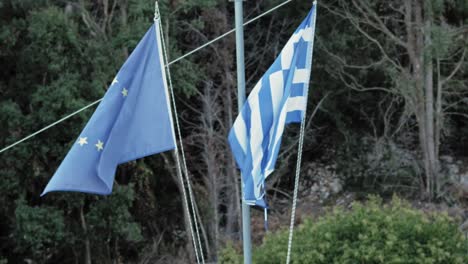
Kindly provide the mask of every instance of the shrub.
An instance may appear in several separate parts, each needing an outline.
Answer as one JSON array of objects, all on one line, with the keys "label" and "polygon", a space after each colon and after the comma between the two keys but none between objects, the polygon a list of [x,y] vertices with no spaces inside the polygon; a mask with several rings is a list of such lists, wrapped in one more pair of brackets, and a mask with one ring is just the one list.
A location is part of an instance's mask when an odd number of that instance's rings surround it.
[{"label": "shrub", "polygon": [[241,264],[243,263],[243,259],[242,256],[239,255],[231,242],[229,242],[221,251],[219,255],[220,256],[218,262],[224,264]]},{"label": "shrub", "polygon": [[[437,213],[425,214],[419,211],[412,209],[408,203],[396,198],[388,205],[383,205],[380,199],[373,197],[365,204],[355,203],[349,212],[339,208],[315,221],[309,219],[295,230],[292,251],[292,263],[328,264],[375,263],[383,263],[446,264],[451,263],[458,264],[468,263],[468,253],[467,242],[459,230],[455,221],[443,213]],[[284,230],[266,237],[262,245],[254,250],[253,263],[284,263],[286,257],[288,232]]]}]

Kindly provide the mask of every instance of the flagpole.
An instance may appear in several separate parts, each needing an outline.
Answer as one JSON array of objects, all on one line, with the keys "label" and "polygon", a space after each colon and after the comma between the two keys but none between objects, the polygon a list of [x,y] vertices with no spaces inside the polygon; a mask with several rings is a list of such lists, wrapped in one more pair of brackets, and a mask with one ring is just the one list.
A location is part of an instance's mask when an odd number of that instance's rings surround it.
[{"label": "flagpole", "polygon": [[[238,95],[238,108],[240,112],[245,101],[245,77],[244,54],[244,43],[243,20],[243,0],[234,0],[235,8],[235,18],[236,40],[237,71]],[[244,186],[242,177],[241,175],[242,203],[242,216],[243,238],[243,244],[244,264],[251,264],[252,257],[251,254],[251,230],[250,207],[245,202],[243,198]]]}]

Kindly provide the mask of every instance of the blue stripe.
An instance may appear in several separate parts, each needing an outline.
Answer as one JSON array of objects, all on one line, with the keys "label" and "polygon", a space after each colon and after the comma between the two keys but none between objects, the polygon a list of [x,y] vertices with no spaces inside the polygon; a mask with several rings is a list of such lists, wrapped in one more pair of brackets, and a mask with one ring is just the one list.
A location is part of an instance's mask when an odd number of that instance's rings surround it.
[{"label": "blue stripe", "polygon": [[292,111],[287,113],[286,118],[286,124],[293,123],[297,123],[301,122],[302,118],[302,113],[303,115],[304,111],[295,110],[297,111]]},{"label": "blue stripe", "polygon": [[244,163],[245,157],[245,155],[241,146],[239,143],[239,142],[234,131],[235,130],[231,130],[229,134],[228,139],[230,143],[231,149],[237,165],[240,169],[241,168],[243,163]]},{"label": "blue stripe", "polygon": [[290,97],[296,97],[303,96],[305,95],[304,90],[304,84],[292,84],[291,87]]},{"label": "blue stripe", "polygon": [[[272,95],[270,89],[262,89],[259,94],[260,108],[261,115],[262,121],[263,134],[264,138],[262,144],[262,148],[264,151],[264,155],[262,159],[262,168],[264,168],[267,160],[268,154],[268,146],[270,139],[270,128],[274,122],[273,117],[273,112]],[[263,78],[262,83],[263,87],[270,87],[270,82],[269,78]]]}]

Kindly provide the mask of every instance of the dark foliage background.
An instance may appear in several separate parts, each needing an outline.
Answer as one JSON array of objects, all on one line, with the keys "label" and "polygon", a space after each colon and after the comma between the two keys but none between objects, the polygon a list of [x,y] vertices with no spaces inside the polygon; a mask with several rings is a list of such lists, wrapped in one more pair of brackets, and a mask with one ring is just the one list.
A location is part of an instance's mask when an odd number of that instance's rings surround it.
[{"label": "dark foliage background", "polygon": [[[312,112],[322,98],[327,96],[313,120],[307,120],[304,163],[319,162],[333,165],[346,190],[386,195],[397,192],[406,197],[451,204],[460,203],[468,196],[460,177],[452,175],[441,156],[457,160],[460,174],[468,167],[468,2],[464,0],[362,1],[330,0],[319,3],[314,62],[308,112]],[[39,198],[43,189],[94,110],[89,109],[0,155],[0,263],[187,263],[193,258],[179,182],[171,154],[156,155],[122,165],[117,172],[116,186],[112,195],[103,197],[73,193],[56,193]],[[0,0],[0,147],[5,146],[100,98],[105,92],[114,75],[153,20],[154,2],[144,0]],[[227,133],[237,113],[235,58],[235,39],[232,35],[171,66],[187,158],[197,201],[206,258],[215,261],[220,248],[227,240],[240,240],[239,177],[226,144]],[[176,58],[231,29],[234,23],[232,2],[217,0],[160,0],[162,18],[171,60]],[[245,28],[245,36],[247,89],[251,89],[273,61],[295,28],[311,8],[312,1],[295,0]],[[292,125],[287,129],[277,170],[268,183],[270,203],[280,213],[278,200],[285,200],[292,191],[298,126]],[[245,1],[246,21],[281,2],[274,0]],[[421,10],[422,20],[418,20],[417,10]],[[305,175],[304,183],[314,182]]]}]

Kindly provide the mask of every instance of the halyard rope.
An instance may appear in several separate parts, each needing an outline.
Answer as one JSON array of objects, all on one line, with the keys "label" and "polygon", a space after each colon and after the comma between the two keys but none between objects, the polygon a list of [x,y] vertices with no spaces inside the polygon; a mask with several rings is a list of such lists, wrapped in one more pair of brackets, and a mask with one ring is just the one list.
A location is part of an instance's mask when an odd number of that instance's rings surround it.
[{"label": "halyard rope", "polygon": [[296,166],[296,170],[294,187],[293,200],[293,204],[292,208],[290,224],[288,242],[287,254],[287,258],[286,263],[289,264],[291,256],[291,252],[293,233],[294,232],[295,216],[297,204],[297,200],[300,174],[302,156],[305,125],[305,119],[306,109],[304,112],[304,116],[301,122],[300,129],[300,134],[298,150],[298,156]]},{"label": "halyard rope", "polygon": [[[295,220],[295,216],[297,204],[297,198],[298,194],[300,173],[301,169],[301,165],[303,150],[303,146],[305,130],[305,124],[307,108],[305,108],[300,127],[300,131],[297,162],[296,165],[296,170],[294,188],[292,209],[290,223],[288,242],[286,264],[289,264],[291,257],[292,240],[293,238]],[[308,69],[312,70],[313,44],[312,44],[309,49],[306,60],[308,65]],[[327,97],[325,96],[319,103],[312,114],[312,118],[323,101]],[[314,29],[316,22],[316,16],[314,16]],[[306,97],[307,99],[309,89],[306,89]],[[316,9],[316,1],[314,1],[313,3]],[[315,31],[313,36],[314,39],[315,36]],[[313,43],[313,38],[312,42]]]},{"label": "halyard rope", "polygon": [[[295,214],[297,205],[297,200],[300,174],[301,166],[300,168],[302,158],[303,146],[304,137],[305,133],[305,122],[306,110],[305,110],[303,119],[301,123],[300,130],[299,141],[298,152],[298,156],[296,166],[296,171],[294,188],[293,201],[290,224],[288,242],[287,258],[286,263],[289,264],[291,256],[292,241],[294,229],[295,218]],[[326,94],[319,102],[311,115],[310,120],[312,120],[322,103],[328,96],[330,94]]]},{"label": "halyard rope", "polygon": [[[180,180],[182,185],[184,198],[185,199],[186,209],[189,216],[190,228],[192,235],[197,262],[200,263],[199,256],[200,254],[201,262],[205,264],[203,252],[199,231],[196,210],[195,212],[194,198],[188,173],[184,151],[183,142],[178,116],[171,76],[169,66],[167,63],[167,74],[171,96],[176,124],[177,133],[179,138],[180,148],[182,156],[182,160],[184,168],[184,172],[189,192],[189,199],[193,215],[195,229],[196,233],[196,237],[194,236],[193,231],[192,223],[186,197],[185,188],[182,177]],[[159,19],[159,25],[161,30],[162,46],[164,54],[164,60],[168,62],[168,57],[165,42],[165,38],[162,32],[162,26],[161,19]],[[181,172],[179,156],[179,152],[176,147],[176,154],[177,164],[179,172]],[[156,0],[155,5],[156,12],[159,14],[158,2]],[[198,250],[201,250],[199,255]],[[195,240],[197,240],[197,244]]]}]

